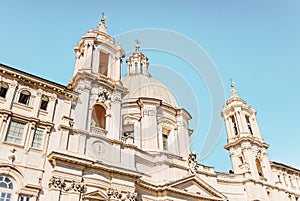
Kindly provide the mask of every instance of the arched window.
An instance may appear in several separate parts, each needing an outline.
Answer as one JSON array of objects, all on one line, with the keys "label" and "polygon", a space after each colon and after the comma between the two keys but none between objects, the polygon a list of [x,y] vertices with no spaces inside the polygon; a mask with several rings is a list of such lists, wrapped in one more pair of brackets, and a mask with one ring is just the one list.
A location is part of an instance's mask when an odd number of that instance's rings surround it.
[{"label": "arched window", "polygon": [[143,73],[143,63],[141,63],[140,66],[140,73]]},{"label": "arched window", "polygon": [[101,105],[100,104],[96,104],[94,107],[93,111],[92,118],[94,122],[96,127],[99,127],[105,129],[106,119],[106,112],[105,108]]},{"label": "arched window", "polygon": [[10,178],[6,176],[2,175],[0,175],[0,200],[3,201],[11,201],[12,199],[13,188],[13,184]]},{"label": "arched window", "polygon": [[6,96],[6,94],[8,90],[8,85],[5,83],[0,83],[0,97],[1,97],[5,98]]},{"label": "arched window", "polygon": [[138,64],[139,63],[135,62],[135,73],[138,73]]},{"label": "arched window", "polygon": [[45,110],[47,110],[48,102],[49,102],[49,98],[48,97],[43,95],[41,99],[41,102],[40,109]]},{"label": "arched window", "polygon": [[99,73],[106,76],[108,75],[108,71],[109,55],[107,53],[100,51],[100,60],[99,69]]},{"label": "arched window", "polygon": [[246,118],[247,126],[251,134],[253,135],[253,131],[252,130],[250,121],[250,117],[246,115]]},{"label": "arched window", "polygon": [[257,157],[255,163],[256,161],[256,165],[259,176],[263,177],[263,175],[264,177],[263,172],[261,164],[261,162]]},{"label": "arched window", "polygon": [[238,135],[238,130],[236,120],[235,122],[235,117],[234,116],[230,116],[232,123],[232,125],[235,135]]},{"label": "arched window", "polygon": [[26,105],[30,105],[29,104],[31,93],[29,91],[25,90],[23,90],[20,94],[18,102]]}]

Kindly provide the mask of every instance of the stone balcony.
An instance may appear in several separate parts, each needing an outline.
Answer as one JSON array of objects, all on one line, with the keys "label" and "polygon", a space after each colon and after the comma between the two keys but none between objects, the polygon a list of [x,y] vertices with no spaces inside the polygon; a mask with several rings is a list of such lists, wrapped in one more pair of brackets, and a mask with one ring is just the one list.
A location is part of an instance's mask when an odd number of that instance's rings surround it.
[{"label": "stone balcony", "polygon": [[95,135],[106,136],[106,135],[108,132],[108,131],[102,128],[93,126],[90,128],[90,132]]}]

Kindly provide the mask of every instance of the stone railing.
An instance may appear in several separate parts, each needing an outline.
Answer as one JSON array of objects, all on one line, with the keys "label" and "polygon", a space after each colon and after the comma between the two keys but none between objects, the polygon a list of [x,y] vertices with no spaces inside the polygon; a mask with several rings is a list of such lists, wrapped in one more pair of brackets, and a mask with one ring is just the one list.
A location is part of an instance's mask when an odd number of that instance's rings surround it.
[{"label": "stone railing", "polygon": [[99,135],[106,136],[106,135],[108,131],[102,128],[98,127],[91,126],[90,130],[92,134],[97,135]]}]

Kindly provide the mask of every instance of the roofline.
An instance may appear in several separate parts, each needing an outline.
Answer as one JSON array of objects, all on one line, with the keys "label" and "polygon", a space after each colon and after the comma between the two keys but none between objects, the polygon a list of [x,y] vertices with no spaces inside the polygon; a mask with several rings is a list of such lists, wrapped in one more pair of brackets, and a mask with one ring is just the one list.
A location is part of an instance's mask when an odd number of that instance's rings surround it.
[{"label": "roofline", "polygon": [[[53,81],[48,80],[44,78],[31,74],[15,68],[2,63],[0,63],[0,68],[4,68],[10,71],[13,71],[19,74],[26,75],[24,76],[33,77],[31,78],[38,80],[36,81],[44,82],[48,84],[53,85],[59,88],[62,88],[66,91],[70,93],[73,93],[74,95],[78,95],[78,93],[74,91],[73,90],[68,88],[67,86],[57,83]],[[2,71],[3,73],[3,70]]]},{"label": "roofline", "polygon": [[277,162],[273,161],[270,161],[271,165],[272,167],[272,165],[277,166],[282,166],[284,168],[289,169],[293,171],[296,171],[300,173],[300,170],[294,167],[287,165]]}]

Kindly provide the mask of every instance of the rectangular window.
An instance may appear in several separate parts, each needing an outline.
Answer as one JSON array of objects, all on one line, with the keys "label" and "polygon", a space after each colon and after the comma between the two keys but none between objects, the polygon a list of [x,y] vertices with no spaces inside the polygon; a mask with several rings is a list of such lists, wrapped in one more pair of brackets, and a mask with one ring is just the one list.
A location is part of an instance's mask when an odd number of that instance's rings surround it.
[{"label": "rectangular window", "polygon": [[235,135],[238,135],[238,130],[237,125],[235,119],[235,117],[234,116],[230,116],[232,123],[233,128]]},{"label": "rectangular window", "polygon": [[164,134],[163,135],[163,150],[168,150],[168,135]]},{"label": "rectangular window", "polygon": [[253,135],[253,134],[250,121],[250,117],[248,116],[246,116],[246,118],[247,126],[251,134]]},{"label": "rectangular window", "polygon": [[41,102],[40,109],[45,110],[47,110],[48,102],[49,102],[49,98],[46,96],[42,96]]},{"label": "rectangular window", "polygon": [[12,120],[10,123],[7,134],[6,139],[6,141],[18,144],[21,144],[24,132],[25,127],[25,123],[23,123]]},{"label": "rectangular window", "polygon": [[42,146],[43,138],[44,130],[40,128],[36,128],[34,134],[34,135],[32,143],[32,147],[35,148],[40,149]]},{"label": "rectangular window", "polygon": [[11,193],[1,192],[1,194],[0,201],[11,201],[12,194]]},{"label": "rectangular window", "polygon": [[18,201],[30,201],[30,197],[28,196],[20,195]]},{"label": "rectangular window", "polygon": [[163,128],[162,131],[163,150],[168,150],[168,139],[170,132],[170,130],[165,128]]},{"label": "rectangular window", "polygon": [[99,72],[101,74],[107,76],[108,69],[108,65],[109,55],[101,51],[100,52],[100,57]]},{"label": "rectangular window", "polygon": [[133,140],[133,144],[134,142],[134,125],[132,124],[128,125],[123,125],[123,133],[122,138],[124,139],[128,139],[126,138],[131,137]]},{"label": "rectangular window", "polygon": [[134,137],[134,125],[132,124],[128,124],[130,125],[124,125],[123,128],[123,136],[125,137],[130,136]]}]

